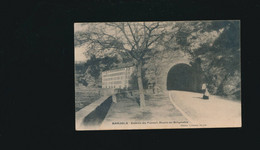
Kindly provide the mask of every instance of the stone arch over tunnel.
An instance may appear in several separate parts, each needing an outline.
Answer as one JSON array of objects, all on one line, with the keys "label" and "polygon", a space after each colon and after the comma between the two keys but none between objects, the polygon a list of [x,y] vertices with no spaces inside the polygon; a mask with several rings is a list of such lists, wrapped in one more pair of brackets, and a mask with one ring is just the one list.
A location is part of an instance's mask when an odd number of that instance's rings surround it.
[{"label": "stone arch over tunnel", "polygon": [[175,67],[181,64],[184,65],[186,65],[192,68],[191,71],[194,74],[192,75],[195,83],[194,86],[197,85],[197,86],[192,89],[197,91],[201,90],[201,84],[202,86],[201,79],[199,78],[203,77],[201,75],[202,71],[200,65],[200,63],[196,63],[192,61],[189,55],[180,50],[181,51],[176,51],[173,53],[165,53],[167,54],[163,55],[163,58],[157,58],[161,60],[158,67],[160,68],[159,71],[160,69],[159,75],[158,73],[157,77],[156,89],[158,89],[158,92],[166,92],[167,90],[167,83],[169,71],[174,67]]},{"label": "stone arch over tunnel", "polygon": [[166,89],[169,90],[176,90],[187,91],[200,92],[201,82],[201,76],[199,72],[192,66],[188,64],[182,63],[172,66],[169,70],[167,76],[167,80]]}]

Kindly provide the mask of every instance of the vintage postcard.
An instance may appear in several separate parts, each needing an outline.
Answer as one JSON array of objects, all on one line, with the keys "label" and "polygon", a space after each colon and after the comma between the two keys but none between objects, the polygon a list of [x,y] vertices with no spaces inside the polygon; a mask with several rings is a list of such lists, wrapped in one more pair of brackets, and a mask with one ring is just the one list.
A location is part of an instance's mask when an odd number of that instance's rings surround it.
[{"label": "vintage postcard", "polygon": [[241,75],[240,56],[241,52],[240,45],[240,20],[208,20],[206,21],[171,21],[149,22],[83,22],[74,24],[75,66],[75,127],[77,131],[92,130],[121,130],[144,129],[174,129],[197,128],[214,128],[241,127]]}]

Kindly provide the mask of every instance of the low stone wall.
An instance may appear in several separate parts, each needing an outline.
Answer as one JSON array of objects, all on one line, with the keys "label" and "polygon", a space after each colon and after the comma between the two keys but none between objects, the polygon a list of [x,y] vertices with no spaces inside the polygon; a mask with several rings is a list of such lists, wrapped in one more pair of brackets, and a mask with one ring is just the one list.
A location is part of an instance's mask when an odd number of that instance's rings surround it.
[{"label": "low stone wall", "polygon": [[112,98],[111,94],[110,96],[104,96],[92,103],[83,108],[77,112],[76,113],[75,119],[76,123],[75,126],[76,124],[76,130],[86,130],[86,128],[83,123],[84,119],[90,114],[96,110],[98,108],[106,101]]}]

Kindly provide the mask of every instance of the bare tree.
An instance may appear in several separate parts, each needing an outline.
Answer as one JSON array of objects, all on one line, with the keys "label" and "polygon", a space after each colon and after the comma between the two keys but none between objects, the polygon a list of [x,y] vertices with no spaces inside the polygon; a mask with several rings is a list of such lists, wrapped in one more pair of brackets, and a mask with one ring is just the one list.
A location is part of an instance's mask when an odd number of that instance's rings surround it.
[{"label": "bare tree", "polygon": [[75,34],[75,45],[87,44],[88,48],[86,55],[94,54],[98,56],[110,55],[116,55],[127,54],[127,57],[132,58],[137,68],[138,85],[140,96],[140,107],[143,108],[145,107],[145,101],[143,85],[142,76],[142,68],[145,56],[151,54],[151,49],[157,45],[164,37],[166,35],[167,25],[162,23],[156,22],[136,22],[132,23],[126,22],[119,22],[115,23],[89,23],[86,32],[78,33]]}]

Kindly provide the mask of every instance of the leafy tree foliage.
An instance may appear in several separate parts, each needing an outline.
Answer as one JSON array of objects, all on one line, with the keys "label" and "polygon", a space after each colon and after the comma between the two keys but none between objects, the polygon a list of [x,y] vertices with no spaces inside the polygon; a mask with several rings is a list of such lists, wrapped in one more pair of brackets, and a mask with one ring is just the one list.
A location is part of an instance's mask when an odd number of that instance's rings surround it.
[{"label": "leafy tree foliage", "polygon": [[[138,80],[136,72],[134,72],[131,76],[131,80],[129,81],[130,89],[134,90],[138,90]],[[146,70],[144,69],[143,68],[142,73],[143,77],[142,75],[143,87],[145,89],[147,89],[148,85],[148,78],[146,78]]]},{"label": "leafy tree foliage", "polygon": [[[81,83],[86,86],[90,85],[88,84],[90,82],[95,82],[99,80],[100,80],[101,76],[101,72],[107,70],[113,66],[113,65],[118,63],[119,61],[116,56],[112,57],[109,57],[107,56],[103,58],[96,58],[95,54],[94,56],[93,54],[88,61],[82,65],[76,65],[78,69],[82,69],[85,74],[78,79],[80,83]],[[97,85],[93,83],[92,85],[98,86]]]}]

